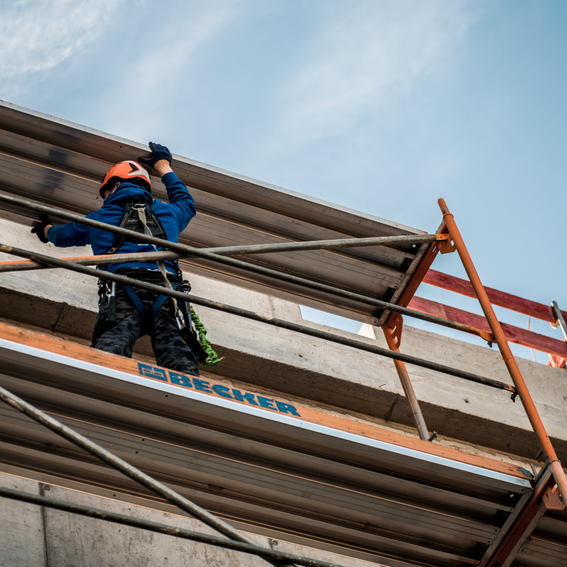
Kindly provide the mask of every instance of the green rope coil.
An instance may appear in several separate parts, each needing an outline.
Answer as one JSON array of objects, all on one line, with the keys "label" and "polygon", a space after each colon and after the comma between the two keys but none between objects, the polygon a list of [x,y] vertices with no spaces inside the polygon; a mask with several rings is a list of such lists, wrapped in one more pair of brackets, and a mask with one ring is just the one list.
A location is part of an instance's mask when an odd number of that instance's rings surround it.
[{"label": "green rope coil", "polygon": [[203,364],[206,366],[213,366],[219,363],[224,357],[219,358],[217,354],[213,349],[210,342],[207,338],[207,330],[194,310],[191,305],[191,314],[192,320],[199,335],[199,339],[203,349],[207,355],[207,359]]}]

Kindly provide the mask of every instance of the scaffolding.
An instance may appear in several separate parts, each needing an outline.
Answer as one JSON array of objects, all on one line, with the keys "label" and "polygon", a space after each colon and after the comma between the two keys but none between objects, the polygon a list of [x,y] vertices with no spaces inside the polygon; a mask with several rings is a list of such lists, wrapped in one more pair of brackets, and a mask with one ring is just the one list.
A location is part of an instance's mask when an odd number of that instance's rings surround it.
[{"label": "scaffolding", "polygon": [[[149,423],[144,433],[175,422],[181,409],[190,408],[198,425],[183,438],[191,454],[193,438],[204,431],[212,453],[229,442],[230,435],[211,422],[218,417],[234,435],[247,439],[251,453],[272,449],[270,465],[260,469],[245,451],[230,462],[240,475],[252,473],[271,477],[263,487],[289,481],[282,500],[294,491],[318,496],[305,518],[280,505],[252,516],[257,528],[266,517],[269,533],[300,534],[294,541],[318,542],[325,549],[396,567],[422,565],[448,567],[476,564],[480,567],[550,567],[567,565],[567,523],[556,514],[565,513],[566,477],[508,344],[514,342],[567,359],[566,343],[498,322],[491,305],[510,308],[565,328],[565,313],[554,303],[551,308],[483,287],[453,218],[444,201],[439,202],[444,221],[433,235],[369,216],[319,202],[182,158],[176,158],[175,169],[190,188],[202,212],[190,226],[203,240],[186,233],[182,242],[173,243],[134,232],[136,240],[163,247],[165,251],[126,255],[55,258],[0,243],[0,251],[25,259],[0,263],[0,273],[59,268],[153,291],[245,319],[393,360],[420,440],[404,435],[384,437],[374,428],[335,418],[333,422],[275,414],[249,407],[239,413],[225,399],[193,400],[178,382],[168,381],[164,369],[141,385],[128,366],[123,369],[125,384],[149,390],[139,412],[115,417],[116,432],[102,439],[127,444],[134,440],[129,420],[143,414]],[[98,382],[127,409],[113,380],[116,372],[99,358],[91,365],[81,362],[86,346],[73,363],[27,347],[1,323],[0,349],[7,387],[0,389],[0,396],[7,405],[48,429],[155,494],[153,502],[168,502],[220,532],[221,538],[1,487],[0,496],[253,554],[273,564],[327,566],[333,564],[266,549],[221,518],[238,519],[248,500],[211,515],[213,497],[200,506],[168,486],[168,475],[148,475],[143,466],[135,467],[92,440],[102,418],[90,407],[89,421],[74,420],[59,407],[60,420],[49,401],[61,391],[40,376],[30,378],[25,357],[33,359],[35,367],[69,371],[63,388],[71,404],[100,396]],[[26,225],[38,213],[127,236],[131,232],[82,217],[98,205],[93,187],[109,165],[141,151],[135,144],[0,102],[0,212],[4,218]],[[482,459],[461,460],[434,440],[437,433],[427,427],[406,363],[489,387],[523,404],[546,464],[533,474],[500,463],[483,469]],[[188,271],[381,327],[387,348],[205,298],[177,292],[92,267],[132,261],[181,260]],[[512,384],[400,352],[404,316],[467,333],[498,345]],[[485,317],[442,306],[414,295],[423,282],[479,299]],[[470,281],[447,276],[430,268],[438,254],[458,253]],[[561,545],[547,541],[516,559],[545,514],[553,525],[548,530]],[[55,451],[33,462],[35,436],[24,449],[33,456],[21,466],[26,470],[62,460],[65,453]],[[280,463],[291,455],[298,466],[291,473]],[[274,523],[273,516],[282,510],[289,512],[286,522]],[[163,390],[171,397],[157,405],[156,395]],[[1,409],[0,415],[13,425],[18,420]],[[81,385],[81,379],[90,376],[97,387]],[[92,485],[108,479],[97,470]],[[156,403],[156,414],[142,411]],[[236,247],[232,242],[262,242]],[[331,517],[345,511],[342,522]],[[305,521],[297,528],[291,523],[299,518]],[[319,504],[329,500],[330,513]],[[429,544],[427,534],[440,535]],[[307,441],[318,450],[305,450]],[[177,413],[164,417],[171,406]],[[123,491],[136,495],[128,484]],[[346,499],[357,499],[349,509]],[[252,439],[250,430],[261,432]]]},{"label": "scaffolding", "polygon": [[[201,249],[173,243],[90,220],[71,213],[14,196],[0,194],[0,201],[126,236],[134,235],[137,240],[163,247],[165,251],[138,255],[94,256],[78,258],[59,259],[1,244],[0,251],[28,259],[21,262],[3,262],[0,266],[2,272],[55,268],[61,268],[123,284],[131,285],[243,317],[391,358],[394,362],[421,439],[431,442],[435,435],[429,433],[405,364],[412,364],[510,392],[512,399],[520,398],[546,460],[546,467],[539,477],[537,488],[525,510],[509,531],[487,565],[495,567],[504,564],[508,556],[544,509],[564,510],[567,493],[567,479],[525,383],[485,289],[481,283],[453,217],[442,198],[439,203],[443,216],[442,229],[436,234],[417,236],[379,237],[269,245],[239,246]],[[121,275],[88,267],[133,260],[180,259],[194,256],[285,279],[289,281],[369,304],[390,314],[382,328],[390,350],[285,321],[266,317],[250,311],[132,279]],[[401,305],[371,298],[231,258],[232,255],[284,252],[295,250],[392,245],[400,243],[426,244],[429,249],[400,301]],[[330,566],[330,563],[302,558],[259,547],[253,540],[162,484],[3,388],[0,388],[0,399],[85,450],[226,536],[229,541],[138,520],[5,489],[0,492],[2,496],[139,527],[258,555],[273,564],[282,565]],[[400,353],[399,349],[403,324],[402,315],[408,316],[473,334],[498,345],[514,386],[485,377]],[[488,322],[490,332],[459,322],[451,321],[402,306],[409,301],[437,253],[454,252],[458,253]]]}]

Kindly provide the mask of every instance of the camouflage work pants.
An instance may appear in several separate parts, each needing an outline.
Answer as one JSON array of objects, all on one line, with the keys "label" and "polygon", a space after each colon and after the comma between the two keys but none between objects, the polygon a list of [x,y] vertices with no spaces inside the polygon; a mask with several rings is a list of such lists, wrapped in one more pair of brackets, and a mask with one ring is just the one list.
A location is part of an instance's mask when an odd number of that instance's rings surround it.
[{"label": "camouflage work pants", "polygon": [[[180,335],[179,328],[173,314],[173,308],[171,300],[167,299],[152,321],[150,316],[146,316],[142,322],[137,309],[124,290],[117,284],[116,289],[116,322],[107,321],[108,309],[108,301],[106,295],[101,295],[99,303],[99,311],[94,329],[92,347],[107,352],[124,356],[131,358],[134,346],[138,338],[146,334],[150,336],[157,364],[174,371],[199,377],[199,370],[198,361],[191,349]],[[142,302],[148,314],[158,295],[152,292],[138,288],[133,288]]]}]

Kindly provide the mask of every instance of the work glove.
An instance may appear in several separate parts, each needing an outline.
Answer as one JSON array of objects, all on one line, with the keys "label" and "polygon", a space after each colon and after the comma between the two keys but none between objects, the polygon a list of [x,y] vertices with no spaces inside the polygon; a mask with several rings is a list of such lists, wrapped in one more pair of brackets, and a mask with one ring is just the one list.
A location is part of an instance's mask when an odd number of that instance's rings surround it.
[{"label": "work glove", "polygon": [[150,156],[142,156],[138,158],[138,162],[149,167],[153,168],[156,162],[163,159],[167,160],[171,164],[172,159],[172,155],[168,148],[162,145],[151,142],[150,141],[149,145],[151,152]]},{"label": "work glove", "polygon": [[33,227],[31,231],[32,234],[36,234],[39,239],[42,243],[48,243],[49,241],[45,235],[45,229],[47,226],[53,224],[49,220],[48,216],[44,214],[39,216],[39,221],[32,223]]}]

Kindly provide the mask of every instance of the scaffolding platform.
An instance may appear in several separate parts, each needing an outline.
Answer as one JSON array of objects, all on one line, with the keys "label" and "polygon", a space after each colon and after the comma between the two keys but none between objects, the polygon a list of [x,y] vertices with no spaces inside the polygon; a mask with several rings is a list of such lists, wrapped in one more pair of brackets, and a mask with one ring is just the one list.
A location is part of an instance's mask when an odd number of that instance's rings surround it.
[{"label": "scaffolding platform", "polygon": [[[227,386],[225,381],[202,380],[97,351],[62,339],[0,323],[1,384],[83,434],[203,506],[245,530],[387,565],[424,564],[447,566],[478,564],[500,541],[532,495],[531,474],[514,465],[444,447],[306,407]],[[28,477],[88,491],[104,488],[151,499],[147,492],[9,407],[0,407],[0,461]],[[567,522],[560,524],[567,541]],[[389,563],[388,555],[399,559]]]}]

